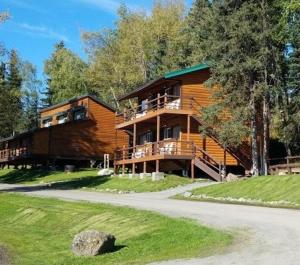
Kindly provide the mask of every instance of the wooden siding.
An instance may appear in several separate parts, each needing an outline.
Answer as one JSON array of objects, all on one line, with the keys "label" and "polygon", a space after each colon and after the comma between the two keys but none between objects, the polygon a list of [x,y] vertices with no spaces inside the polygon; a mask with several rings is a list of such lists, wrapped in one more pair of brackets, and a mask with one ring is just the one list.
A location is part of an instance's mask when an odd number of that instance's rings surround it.
[{"label": "wooden siding", "polygon": [[49,151],[49,129],[42,129],[44,130],[39,130],[34,132],[33,134],[32,147],[32,153],[36,155],[48,155]]},{"label": "wooden siding", "polygon": [[[70,110],[73,108],[81,106],[85,106],[87,109],[88,107],[89,98],[87,97],[78,100],[71,103],[67,103],[63,105],[56,108],[51,109],[47,110],[47,109],[43,111],[42,109],[40,113],[41,121],[41,129],[43,126],[42,120],[47,117],[52,117],[52,126],[58,124],[57,118],[57,114]],[[70,115],[69,118],[71,118]]]},{"label": "wooden siding", "polygon": [[204,83],[204,82],[208,80],[209,76],[209,72],[210,71],[206,70],[204,71],[191,73],[177,78],[181,79],[180,80],[181,82],[181,95],[183,103],[183,105],[187,105],[190,104],[190,98],[193,97],[199,104],[202,107],[208,106],[212,101],[211,96],[212,94],[210,90]]},{"label": "wooden siding", "polygon": [[[103,154],[110,154],[110,158],[113,159],[114,152],[117,147],[121,147],[128,144],[128,135],[124,132],[118,132],[118,136],[116,139],[115,120],[115,112],[111,109],[107,107],[87,96],[79,100],[58,107],[53,109],[46,110],[41,112],[41,117],[53,116],[53,121],[52,126],[45,128],[41,128],[29,133],[26,136],[20,135],[4,143],[0,149],[22,147],[26,145],[30,151],[30,154],[36,158],[40,158],[44,159],[48,158],[75,159],[79,160],[88,159],[103,159]],[[75,121],[71,120],[61,124],[56,124],[56,114],[63,112],[68,111],[77,106],[85,106],[87,110],[87,115],[86,119]]]}]

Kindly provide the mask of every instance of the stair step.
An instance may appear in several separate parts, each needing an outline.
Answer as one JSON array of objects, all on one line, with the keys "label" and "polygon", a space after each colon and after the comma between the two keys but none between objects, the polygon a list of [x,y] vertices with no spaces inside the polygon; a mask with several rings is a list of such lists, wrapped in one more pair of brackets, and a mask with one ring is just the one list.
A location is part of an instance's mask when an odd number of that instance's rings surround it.
[{"label": "stair step", "polygon": [[221,181],[221,178],[218,172],[217,172],[210,167],[199,159],[197,157],[195,160],[195,167],[196,165],[199,169],[203,171],[211,177],[217,181]]}]

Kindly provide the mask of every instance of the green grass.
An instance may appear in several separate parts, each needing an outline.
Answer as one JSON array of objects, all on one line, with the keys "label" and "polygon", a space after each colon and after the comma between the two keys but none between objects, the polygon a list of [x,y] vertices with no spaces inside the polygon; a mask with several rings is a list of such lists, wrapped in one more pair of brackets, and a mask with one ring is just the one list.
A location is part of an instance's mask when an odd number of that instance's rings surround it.
[{"label": "green grass", "polygon": [[87,169],[71,173],[65,173],[61,171],[31,170],[18,170],[6,169],[4,170],[0,170],[0,182],[14,184],[18,183],[27,184],[35,184],[59,182],[53,185],[58,188],[71,189],[78,189],[82,188],[99,191],[108,190],[123,191],[146,192],[159,191],[178,186],[191,183],[190,179],[173,175],[167,175],[164,180],[152,182],[150,178],[140,180],[137,178],[132,179],[115,177],[97,177],[97,170],[91,170]]},{"label": "green grass", "polygon": [[[287,176],[272,176],[254,177],[249,179],[215,185],[196,189],[191,192],[193,196],[189,197],[194,200],[213,200],[222,201],[222,198],[226,198],[230,197],[236,199],[244,198],[245,199],[258,201],[256,202],[238,202],[236,203],[249,204],[257,204],[255,205],[265,204],[269,206],[283,206],[300,208],[300,175],[289,175]],[[197,196],[203,195],[209,198],[197,198]]]},{"label": "green grass", "polygon": [[[52,199],[28,197],[14,194],[0,193],[0,245],[8,249],[14,265],[76,265],[109,264],[144,264],[155,261],[198,256],[205,256],[223,251],[232,241],[232,236],[227,233],[202,226],[193,221],[182,219],[176,219],[145,211],[140,211],[124,207],[117,207],[99,204],[68,202]],[[70,245],[75,234],[88,229],[96,229],[114,234],[117,238],[115,252],[95,257],[74,257],[70,250]]]}]

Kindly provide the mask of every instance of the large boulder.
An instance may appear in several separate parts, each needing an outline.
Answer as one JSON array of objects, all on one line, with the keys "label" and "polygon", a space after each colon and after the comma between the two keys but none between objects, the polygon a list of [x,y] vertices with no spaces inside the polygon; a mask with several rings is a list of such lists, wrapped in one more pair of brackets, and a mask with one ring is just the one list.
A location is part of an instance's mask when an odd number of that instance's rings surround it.
[{"label": "large boulder", "polygon": [[226,180],[225,178],[226,182],[236,181],[240,178],[238,176],[232,173],[230,173],[226,176]]},{"label": "large boulder", "polygon": [[75,236],[71,246],[72,250],[73,253],[78,256],[94,256],[105,253],[113,251],[115,246],[115,242],[116,238],[113,235],[98,231],[94,230],[89,230],[91,231],[84,231],[80,233]]},{"label": "large boulder", "polygon": [[109,169],[102,169],[98,171],[98,176],[110,176],[115,172],[113,170]]}]

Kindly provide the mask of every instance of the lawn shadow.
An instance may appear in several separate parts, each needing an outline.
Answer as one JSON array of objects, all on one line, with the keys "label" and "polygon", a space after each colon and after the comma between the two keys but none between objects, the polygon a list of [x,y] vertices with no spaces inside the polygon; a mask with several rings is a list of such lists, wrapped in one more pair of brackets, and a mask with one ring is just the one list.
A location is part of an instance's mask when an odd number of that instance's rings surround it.
[{"label": "lawn shadow", "polygon": [[114,253],[120,251],[121,249],[129,247],[126,245],[116,245],[113,247],[115,248],[110,251],[106,253]]},{"label": "lawn shadow", "polygon": [[102,177],[96,176],[89,176],[87,177],[70,180],[62,181],[51,184],[51,188],[54,189],[60,189],[64,190],[69,189],[78,189],[86,187],[88,188],[92,188],[103,184],[108,181],[109,181],[110,177],[106,176],[100,176]]},{"label": "lawn shadow", "polygon": [[[108,176],[89,176],[85,177],[62,181],[51,183],[40,184],[27,186],[15,187],[10,187],[1,189],[0,192],[31,192],[41,190],[61,190],[80,189],[86,187],[91,188],[102,185],[103,184],[108,181],[109,181],[110,177]],[[18,182],[16,181],[12,183],[16,183],[21,182],[20,178],[18,178]],[[13,182],[8,182],[8,178],[6,183],[6,184],[10,184]],[[11,178],[11,176],[8,177]]]},{"label": "lawn shadow", "polygon": [[29,181],[34,181],[42,178],[52,174],[54,173],[53,171],[42,169],[21,169],[19,170],[15,170],[11,171],[0,177],[0,183],[13,184],[22,183],[20,182]]}]

